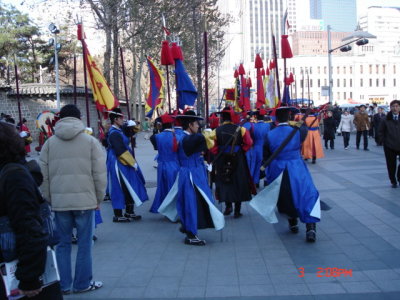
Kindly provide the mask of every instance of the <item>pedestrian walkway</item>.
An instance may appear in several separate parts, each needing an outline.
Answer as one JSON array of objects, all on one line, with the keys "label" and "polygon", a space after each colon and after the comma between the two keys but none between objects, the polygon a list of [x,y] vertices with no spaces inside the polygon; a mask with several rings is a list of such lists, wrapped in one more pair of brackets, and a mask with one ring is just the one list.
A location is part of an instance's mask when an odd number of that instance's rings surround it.
[{"label": "pedestrian walkway", "polygon": [[[155,154],[149,141],[144,139],[142,133],[137,140],[137,158],[146,178],[150,200],[135,211],[144,217],[141,221],[130,223],[112,223],[112,210],[109,202],[103,203],[101,209],[104,221],[97,229],[98,240],[94,248],[94,279],[104,281],[104,287],[99,290],[85,294],[69,295],[65,299],[180,299],[293,299],[400,299],[400,188],[392,189],[387,175],[382,147],[375,147],[374,140],[370,139],[370,152],[355,149],[355,135],[351,136],[351,148],[344,151],[341,137],[336,137],[336,150],[325,150],[325,158],[308,165],[321,197],[333,209],[322,212],[322,222],[317,225],[317,242],[313,244],[305,243],[305,225],[301,224],[298,235],[288,232],[286,219],[281,216],[279,224],[269,225],[246,203],[243,208],[243,218],[226,217],[226,226],[222,233],[206,229],[198,234],[208,242],[205,247],[188,246],[183,243],[184,237],[178,230],[179,224],[170,223],[166,218],[148,212],[155,193],[156,172],[154,158]],[[348,270],[339,277],[329,277],[330,271],[327,267]]]}]

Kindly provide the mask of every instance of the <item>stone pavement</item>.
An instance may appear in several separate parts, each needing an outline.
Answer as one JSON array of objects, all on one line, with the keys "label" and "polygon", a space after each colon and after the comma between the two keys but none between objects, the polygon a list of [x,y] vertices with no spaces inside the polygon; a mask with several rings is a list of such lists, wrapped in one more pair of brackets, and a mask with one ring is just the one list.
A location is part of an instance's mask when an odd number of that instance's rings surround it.
[{"label": "stone pavement", "polygon": [[[392,190],[388,179],[382,147],[375,147],[375,142],[370,138],[370,152],[355,149],[355,135],[351,136],[351,149],[344,151],[341,137],[336,138],[336,150],[325,150],[325,158],[318,160],[315,165],[308,164],[321,198],[333,208],[322,213],[322,222],[317,225],[317,243],[311,244],[305,243],[305,225],[301,226],[299,234],[295,235],[288,232],[286,219],[281,216],[279,224],[269,225],[246,203],[243,208],[244,216],[240,219],[226,218],[226,226],[222,233],[211,230],[199,231],[200,237],[208,240],[205,247],[186,246],[183,242],[184,236],[178,231],[179,225],[171,223],[163,217],[148,212],[155,193],[156,173],[154,158],[155,154],[149,141],[141,134],[138,139],[137,158],[146,178],[150,200],[135,210],[143,216],[142,221],[131,223],[112,223],[112,210],[109,202],[104,203],[101,208],[104,221],[97,229],[98,240],[95,244],[93,255],[94,263],[94,279],[104,281],[103,289],[87,293],[68,296],[64,299],[143,299],[147,298],[170,299],[180,298],[185,299],[290,299],[400,299],[400,188]],[[352,270],[352,276],[328,277],[325,268],[334,268]],[[322,277],[317,277],[319,268],[323,268]],[[305,277],[300,277],[303,269]]]}]

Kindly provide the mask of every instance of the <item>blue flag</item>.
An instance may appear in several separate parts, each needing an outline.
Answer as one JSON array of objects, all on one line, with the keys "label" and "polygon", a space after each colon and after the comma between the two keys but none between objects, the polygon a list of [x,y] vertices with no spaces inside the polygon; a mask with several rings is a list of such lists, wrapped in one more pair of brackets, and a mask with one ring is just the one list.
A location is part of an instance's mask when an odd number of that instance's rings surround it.
[{"label": "blue flag", "polygon": [[179,104],[179,109],[184,109],[186,105],[190,106],[194,106],[198,94],[196,89],[185,68],[182,61],[179,59],[175,59],[175,69],[177,84],[178,99],[177,100]]},{"label": "blue flag", "polygon": [[291,102],[290,96],[289,87],[288,85],[285,85],[282,101],[282,103],[288,105],[289,107],[292,103]]}]

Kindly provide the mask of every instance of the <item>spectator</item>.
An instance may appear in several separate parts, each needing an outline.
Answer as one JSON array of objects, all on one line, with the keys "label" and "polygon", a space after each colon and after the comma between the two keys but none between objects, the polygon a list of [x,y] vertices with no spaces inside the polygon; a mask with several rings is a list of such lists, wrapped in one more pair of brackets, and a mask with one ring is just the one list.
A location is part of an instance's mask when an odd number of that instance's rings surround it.
[{"label": "spectator", "polygon": [[[40,175],[33,177],[25,166],[25,158],[24,141],[20,137],[15,127],[4,122],[0,122],[0,170],[3,174],[0,183],[0,216],[7,216],[9,220],[16,239],[16,250],[18,262],[15,275],[19,282],[18,287],[21,293],[30,299],[45,300],[53,300],[62,299],[60,287],[58,282],[42,289],[40,279],[45,270],[48,236],[43,230],[43,226],[40,211],[40,204],[44,201],[39,192],[35,180],[40,184],[42,178],[39,170],[35,175]],[[0,283],[0,299],[7,299],[4,288],[2,283]],[[4,259],[1,254],[1,261]]]},{"label": "spectator", "polygon": [[[85,127],[80,118],[80,111],[75,105],[69,104],[63,107],[60,112],[60,119],[55,126],[55,135],[48,139],[44,145],[40,154],[40,164],[44,178],[43,191],[46,198],[51,202],[55,215],[56,224],[60,234],[60,242],[56,249],[56,254],[60,276],[61,288],[64,294],[70,294],[71,288],[77,293],[91,291],[102,287],[102,281],[92,281],[92,240],[94,228],[94,221],[95,211],[104,195],[106,184],[105,158],[99,142],[91,136],[85,133]],[[78,242],[78,249],[75,267],[74,281],[71,274],[71,241],[72,231],[74,226],[76,227]]]},{"label": "spectator", "polygon": [[369,137],[374,137],[374,129],[373,118],[375,113],[374,108],[373,106],[369,106],[368,110],[367,114],[368,112],[369,123],[370,121],[370,127],[368,133]]},{"label": "spectator", "polygon": [[327,119],[326,117],[323,121],[324,125],[323,137],[325,141],[325,148],[328,149],[328,140],[330,145],[329,145],[331,150],[335,149],[334,148],[334,143],[336,127],[336,121],[333,117],[333,115],[332,111],[328,111],[327,114]]},{"label": "spectator", "polygon": [[[396,188],[400,182],[400,165],[397,166],[397,157],[400,156],[400,118],[399,114],[400,108],[400,100],[393,100],[390,104],[390,111],[387,115],[385,119],[382,119],[379,127],[378,134],[378,138],[379,142],[383,143],[388,173],[392,186],[392,188]],[[397,177],[396,174],[396,167],[397,169]]]},{"label": "spectator", "polygon": [[360,105],[359,110],[354,116],[354,120],[353,121],[356,127],[357,132],[356,139],[356,146],[358,150],[359,148],[361,139],[361,135],[363,135],[364,147],[364,151],[369,151],[368,146],[368,131],[370,127],[369,117],[366,111],[366,106],[364,105]]},{"label": "spectator", "polygon": [[342,115],[340,124],[339,125],[337,130],[342,133],[344,144],[345,151],[346,149],[347,151],[349,146],[350,132],[354,130],[352,129],[354,128],[353,119],[354,117],[346,110],[345,110]]},{"label": "spectator", "polygon": [[[24,131],[30,134],[30,131],[27,125],[27,121],[24,117],[22,120],[23,121],[18,124],[19,128],[20,131]],[[30,157],[29,156],[30,151],[31,153],[31,149],[29,144],[26,144],[25,148],[26,154],[26,156]]]},{"label": "spectator", "polygon": [[378,136],[378,132],[381,121],[385,118],[385,114],[383,108],[379,106],[378,111],[373,117],[373,124],[374,128],[376,145],[378,146],[382,146],[382,142],[379,141]]}]

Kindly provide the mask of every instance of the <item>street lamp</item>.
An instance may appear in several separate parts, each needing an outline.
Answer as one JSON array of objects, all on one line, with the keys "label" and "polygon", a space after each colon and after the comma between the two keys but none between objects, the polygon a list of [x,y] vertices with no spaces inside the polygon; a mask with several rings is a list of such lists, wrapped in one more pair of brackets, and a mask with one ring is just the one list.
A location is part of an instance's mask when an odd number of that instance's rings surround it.
[{"label": "street lamp", "polygon": [[377,37],[365,31],[362,31],[359,25],[357,27],[355,31],[350,35],[342,39],[342,42],[352,40],[338,47],[331,49],[331,26],[327,24],[328,42],[328,65],[329,87],[329,103],[332,104],[332,88],[333,84],[332,73],[332,62],[331,53],[339,48],[341,52],[348,52],[353,48],[349,45],[355,42],[358,47],[369,43],[368,39],[376,38]]},{"label": "street lamp", "polygon": [[48,28],[51,33],[54,34],[54,39],[49,39],[49,44],[50,46],[54,44],[54,52],[55,54],[54,59],[56,75],[56,96],[57,110],[60,110],[60,100],[59,81],[59,76],[58,57],[58,53],[61,49],[61,45],[57,42],[57,34],[61,32],[60,31],[54,23],[51,23]]}]

